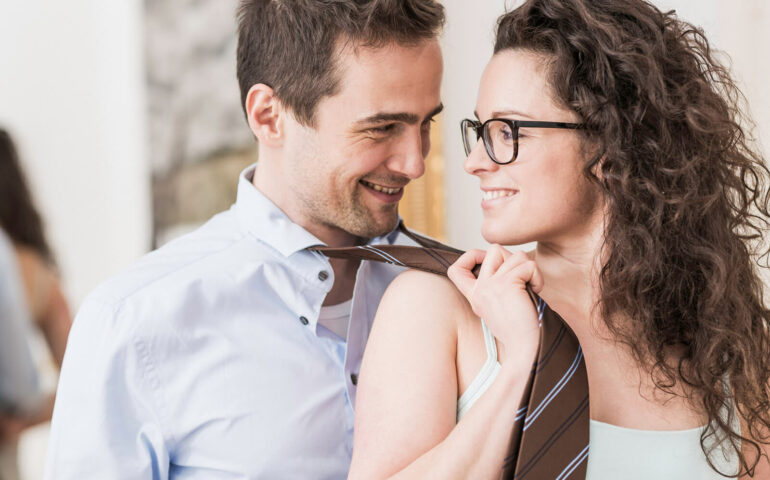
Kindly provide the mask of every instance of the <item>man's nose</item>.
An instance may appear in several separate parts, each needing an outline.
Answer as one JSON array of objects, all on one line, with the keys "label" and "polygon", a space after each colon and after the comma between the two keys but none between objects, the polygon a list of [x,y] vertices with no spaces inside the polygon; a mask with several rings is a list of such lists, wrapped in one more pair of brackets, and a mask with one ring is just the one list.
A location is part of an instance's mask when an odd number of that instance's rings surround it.
[{"label": "man's nose", "polygon": [[404,138],[399,152],[390,158],[387,166],[393,173],[398,173],[411,179],[415,179],[421,177],[425,171],[425,158],[429,152],[430,144],[429,133],[419,131],[412,133]]}]

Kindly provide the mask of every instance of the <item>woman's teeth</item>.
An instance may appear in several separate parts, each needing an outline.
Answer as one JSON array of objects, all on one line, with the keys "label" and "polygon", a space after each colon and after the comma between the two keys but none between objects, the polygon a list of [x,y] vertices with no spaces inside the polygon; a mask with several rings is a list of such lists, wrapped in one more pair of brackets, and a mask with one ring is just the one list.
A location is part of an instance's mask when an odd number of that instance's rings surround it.
[{"label": "woman's teeth", "polygon": [[361,182],[366,186],[377,191],[391,195],[398,194],[402,189],[402,187],[396,188],[390,188],[382,186],[367,182],[362,180]]},{"label": "woman's teeth", "polygon": [[494,190],[490,191],[482,191],[483,196],[483,200],[493,200],[499,198],[512,196],[517,192],[510,190]]}]

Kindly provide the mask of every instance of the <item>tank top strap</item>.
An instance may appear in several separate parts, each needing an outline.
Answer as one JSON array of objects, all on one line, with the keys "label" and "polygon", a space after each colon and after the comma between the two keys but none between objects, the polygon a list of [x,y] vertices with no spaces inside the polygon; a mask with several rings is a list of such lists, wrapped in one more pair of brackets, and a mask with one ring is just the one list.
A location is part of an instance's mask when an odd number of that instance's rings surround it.
[{"label": "tank top strap", "polygon": [[489,387],[492,383],[497,375],[501,367],[497,357],[498,353],[494,336],[483,320],[480,320],[482,328],[487,356],[486,360],[479,372],[465,391],[458,400],[457,407],[457,422],[464,415]]},{"label": "tank top strap", "polygon": [[487,354],[487,363],[494,362],[498,361],[498,355],[495,338],[491,331],[483,320],[483,319],[480,320],[484,336],[485,345]]}]

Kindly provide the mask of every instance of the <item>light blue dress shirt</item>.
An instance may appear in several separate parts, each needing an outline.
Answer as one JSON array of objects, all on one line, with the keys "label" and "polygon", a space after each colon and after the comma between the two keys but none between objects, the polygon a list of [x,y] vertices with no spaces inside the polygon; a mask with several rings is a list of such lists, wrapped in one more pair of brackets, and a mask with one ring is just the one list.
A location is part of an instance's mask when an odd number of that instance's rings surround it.
[{"label": "light blue dress shirt", "polygon": [[[317,323],[320,308],[335,279],[327,258],[306,249],[322,242],[292,221],[251,184],[254,166],[241,173],[236,204],[193,232],[149,254],[132,267],[102,285],[87,298],[75,319],[61,373],[46,463],[46,479],[345,479],[352,452],[354,385],[376,308],[387,285],[403,269],[385,264],[363,261],[357,274],[347,343]],[[371,243],[415,244],[403,235],[394,232]]]}]

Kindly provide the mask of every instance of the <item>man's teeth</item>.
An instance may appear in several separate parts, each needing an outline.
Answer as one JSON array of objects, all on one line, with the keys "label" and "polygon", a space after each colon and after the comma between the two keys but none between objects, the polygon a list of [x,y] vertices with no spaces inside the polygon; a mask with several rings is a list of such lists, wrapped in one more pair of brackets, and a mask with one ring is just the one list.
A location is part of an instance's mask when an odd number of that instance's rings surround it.
[{"label": "man's teeth", "polygon": [[389,188],[374,184],[364,181],[362,181],[366,186],[375,190],[381,192],[392,195],[400,192],[402,189],[401,187],[397,188]]},{"label": "man's teeth", "polygon": [[515,193],[515,191],[507,190],[495,190],[491,191],[482,191],[484,201],[485,200],[491,200],[503,197],[513,196]]}]

